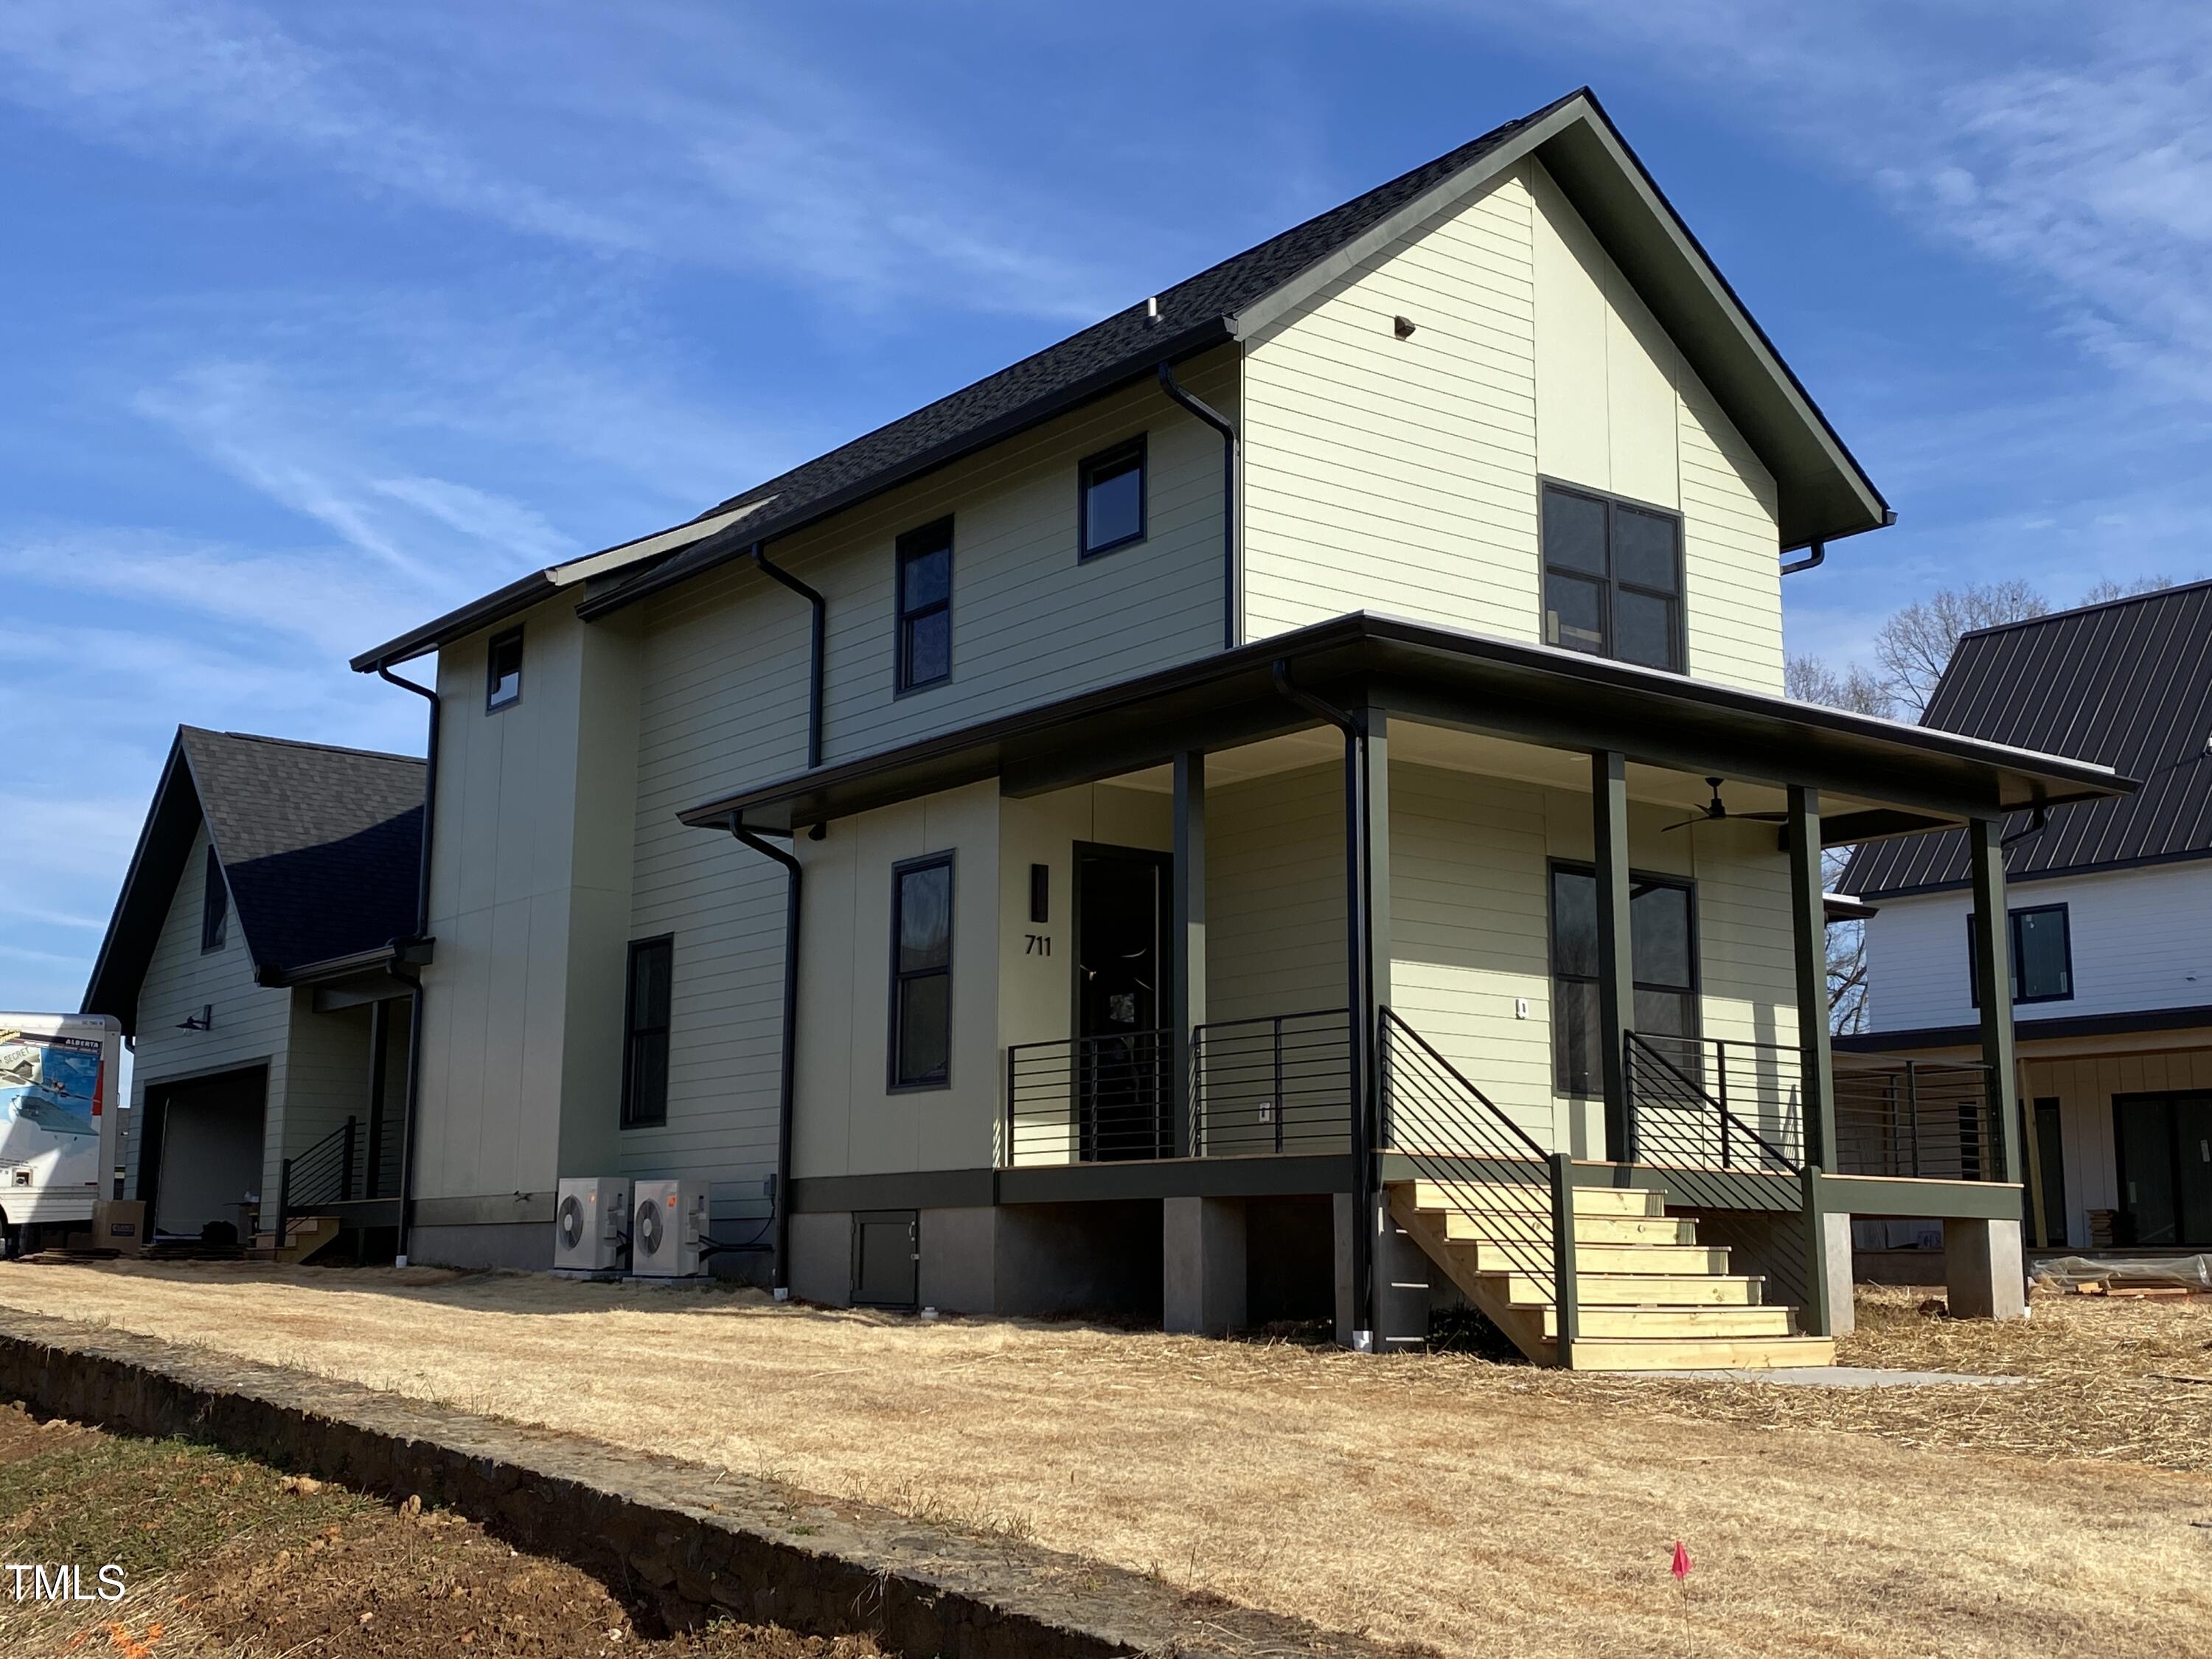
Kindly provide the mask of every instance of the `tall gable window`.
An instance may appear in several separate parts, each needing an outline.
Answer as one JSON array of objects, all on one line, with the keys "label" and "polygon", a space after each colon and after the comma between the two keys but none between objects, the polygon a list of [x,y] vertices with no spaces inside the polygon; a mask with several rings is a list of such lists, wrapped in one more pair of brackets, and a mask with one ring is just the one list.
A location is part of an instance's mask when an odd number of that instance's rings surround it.
[{"label": "tall gable window", "polygon": [[1086,558],[1143,540],[1146,534],[1146,453],[1145,438],[1141,437],[1084,460],[1079,467],[1080,557]]},{"label": "tall gable window", "polygon": [[625,1040],[620,1121],[623,1127],[665,1124],[666,1118],[672,978],[672,936],[631,942],[629,948],[625,1012]]},{"label": "tall gable window", "polygon": [[1543,638],[1547,644],[1677,672],[1684,669],[1680,520],[1674,515],[1547,483],[1542,489]]},{"label": "tall gable window", "polygon": [[940,854],[895,867],[892,921],[892,981],[890,1085],[896,1089],[940,1087],[948,1084],[951,1020],[952,860],[950,854]]},{"label": "tall gable window", "polygon": [[225,874],[212,842],[206,848],[204,869],[201,951],[205,954],[222,949],[226,942],[229,896]]},{"label": "tall gable window", "polygon": [[492,638],[488,647],[486,712],[495,712],[519,702],[522,691],[523,631],[519,627]]},{"label": "tall gable window", "polygon": [[951,673],[951,574],[952,555],[952,520],[948,518],[901,536],[896,543],[897,653],[897,690],[910,690],[948,680]]}]

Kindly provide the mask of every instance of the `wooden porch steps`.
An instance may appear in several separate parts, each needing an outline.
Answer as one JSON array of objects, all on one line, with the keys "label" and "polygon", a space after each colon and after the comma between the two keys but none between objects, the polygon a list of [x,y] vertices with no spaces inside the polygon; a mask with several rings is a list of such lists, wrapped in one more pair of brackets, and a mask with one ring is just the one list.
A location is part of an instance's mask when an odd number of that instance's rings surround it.
[{"label": "wooden porch steps", "polygon": [[328,1216],[296,1216],[287,1218],[284,1243],[280,1246],[273,1231],[258,1231],[247,1253],[250,1259],[295,1264],[307,1260],[336,1240],[341,1229],[337,1218]]},{"label": "wooden porch steps", "polygon": [[[1762,1279],[1731,1272],[1728,1249],[1698,1244],[1694,1219],[1666,1217],[1661,1194],[1636,1188],[1577,1188],[1572,1194],[1579,1320],[1571,1364],[1587,1370],[1757,1369],[1833,1364],[1833,1340],[1800,1334],[1795,1309],[1764,1302]],[[1553,1211],[1547,1182],[1405,1182],[1389,1184],[1390,1214],[1473,1303],[1534,1362],[1558,1364],[1558,1322],[1551,1269]]]}]

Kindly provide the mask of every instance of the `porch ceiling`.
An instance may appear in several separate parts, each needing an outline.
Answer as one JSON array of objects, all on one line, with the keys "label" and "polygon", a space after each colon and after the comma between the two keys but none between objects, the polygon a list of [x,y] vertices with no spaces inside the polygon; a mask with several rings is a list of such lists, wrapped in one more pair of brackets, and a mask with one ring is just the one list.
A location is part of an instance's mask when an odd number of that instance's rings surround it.
[{"label": "porch ceiling", "polygon": [[740,787],[679,815],[696,827],[745,824],[779,832],[995,776],[1009,795],[1024,796],[1141,772],[1187,749],[1219,753],[1301,732],[1316,734],[1314,719],[1276,690],[1273,666],[1282,661],[1300,686],[1337,702],[1384,706],[1400,732],[1424,724],[1504,743],[1516,750],[1553,749],[1586,780],[1577,750],[1615,750],[1650,773],[1647,798],[1698,805],[1709,773],[1746,786],[1810,785],[1844,799],[1946,818],[2128,793],[2136,787],[2106,767],[1838,711],[1528,643],[1504,641],[1361,612],[1202,659],[1189,664],[802,775]]}]

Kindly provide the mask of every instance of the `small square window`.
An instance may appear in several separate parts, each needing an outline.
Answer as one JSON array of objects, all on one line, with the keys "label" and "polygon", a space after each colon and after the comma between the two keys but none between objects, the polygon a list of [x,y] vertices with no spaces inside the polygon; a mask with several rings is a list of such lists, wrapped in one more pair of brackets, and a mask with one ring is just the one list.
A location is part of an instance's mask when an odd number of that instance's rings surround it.
[{"label": "small square window", "polygon": [[488,647],[486,712],[498,711],[519,702],[522,691],[523,633],[520,628],[494,637]]},{"label": "small square window", "polygon": [[905,692],[950,678],[951,648],[951,615],[952,544],[952,522],[950,518],[901,536],[896,544],[897,689]]},{"label": "small square window", "polygon": [[1085,459],[1079,465],[1080,556],[1085,558],[1145,539],[1146,533],[1146,456],[1145,439],[1141,438]]}]

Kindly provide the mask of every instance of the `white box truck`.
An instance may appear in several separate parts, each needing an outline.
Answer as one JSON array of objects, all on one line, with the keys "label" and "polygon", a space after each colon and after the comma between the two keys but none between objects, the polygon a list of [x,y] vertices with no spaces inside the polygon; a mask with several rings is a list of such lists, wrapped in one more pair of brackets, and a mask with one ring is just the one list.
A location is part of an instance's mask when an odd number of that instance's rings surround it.
[{"label": "white box truck", "polygon": [[92,1231],[96,1206],[106,1197],[122,1149],[118,1103],[122,1042],[118,1022],[108,1017],[0,1012],[0,1245],[11,1256]]}]

